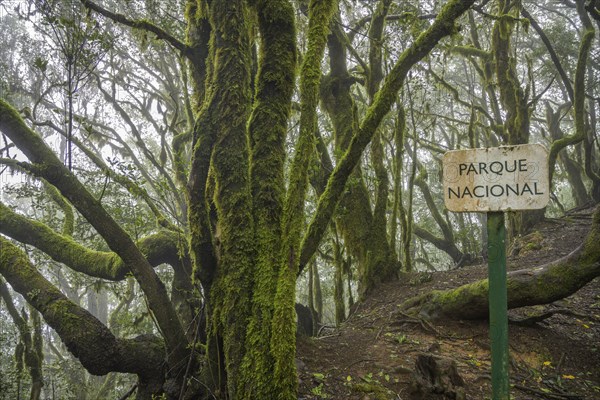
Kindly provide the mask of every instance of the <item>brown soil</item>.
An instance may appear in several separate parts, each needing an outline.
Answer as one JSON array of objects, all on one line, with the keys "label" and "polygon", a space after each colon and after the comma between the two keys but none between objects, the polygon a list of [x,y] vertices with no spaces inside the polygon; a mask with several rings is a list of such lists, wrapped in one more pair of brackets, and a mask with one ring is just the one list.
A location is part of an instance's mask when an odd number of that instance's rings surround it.
[{"label": "brown soil", "polygon": [[[491,399],[490,366],[490,352],[487,321],[440,321],[432,324],[398,312],[398,305],[410,297],[435,289],[452,288],[487,277],[487,265],[481,264],[444,272],[415,274],[412,278],[383,285],[370,297],[355,308],[349,318],[337,329],[323,330],[320,337],[300,339],[298,343],[298,360],[300,384],[300,399],[437,399],[453,398],[435,394],[415,396],[413,386],[416,357],[421,354],[432,354],[453,359],[465,384],[463,388],[466,399]],[[596,278],[575,294],[558,302],[547,305],[511,310],[508,317],[515,320],[553,310],[563,311],[530,326],[509,323],[511,399],[600,399],[600,278]],[[515,247],[522,250],[508,257],[508,270],[530,268],[550,262],[571,252],[583,241],[591,223],[591,209],[571,211],[564,218],[546,220],[537,226],[534,233],[523,238]]]}]

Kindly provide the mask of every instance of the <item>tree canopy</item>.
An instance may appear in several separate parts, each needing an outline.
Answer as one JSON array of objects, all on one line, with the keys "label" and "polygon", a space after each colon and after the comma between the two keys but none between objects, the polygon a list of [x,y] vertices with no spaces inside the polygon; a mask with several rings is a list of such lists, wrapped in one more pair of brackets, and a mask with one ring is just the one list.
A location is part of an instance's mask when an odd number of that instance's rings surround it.
[{"label": "tree canopy", "polygon": [[[511,239],[528,232],[535,220],[600,200],[598,121],[600,106],[600,3],[587,0],[548,2],[492,0],[403,1],[263,0],[75,1],[33,0],[0,4],[0,161],[2,189],[0,201],[0,333],[0,398],[14,398],[26,390],[36,400],[48,389],[81,399],[135,395],[139,399],[163,398],[296,399],[297,302],[307,303],[314,323],[340,324],[355,301],[366,298],[378,285],[416,271],[456,268],[484,257],[485,218],[482,214],[450,213],[442,207],[441,156],[447,150],[540,142],[548,148],[552,203],[543,211],[508,213]],[[583,254],[589,280],[598,275],[596,242],[591,239]],[[454,310],[443,313],[443,294],[432,293],[419,300],[438,315],[455,316]]]}]

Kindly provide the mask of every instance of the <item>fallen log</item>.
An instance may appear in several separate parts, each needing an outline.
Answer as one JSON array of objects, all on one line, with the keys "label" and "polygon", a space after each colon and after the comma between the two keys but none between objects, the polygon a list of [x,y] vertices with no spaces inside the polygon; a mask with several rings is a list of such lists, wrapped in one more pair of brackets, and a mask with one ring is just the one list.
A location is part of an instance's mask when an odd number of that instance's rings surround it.
[{"label": "fallen log", "polygon": [[[582,244],[570,254],[555,261],[538,267],[510,272],[507,277],[508,309],[550,303],[569,296],[600,275],[600,207],[597,207],[593,215],[592,225],[590,231]],[[432,291],[407,300],[399,306],[403,310],[430,320],[443,319],[482,319],[488,317],[488,280],[484,279],[449,290],[437,291]]]}]

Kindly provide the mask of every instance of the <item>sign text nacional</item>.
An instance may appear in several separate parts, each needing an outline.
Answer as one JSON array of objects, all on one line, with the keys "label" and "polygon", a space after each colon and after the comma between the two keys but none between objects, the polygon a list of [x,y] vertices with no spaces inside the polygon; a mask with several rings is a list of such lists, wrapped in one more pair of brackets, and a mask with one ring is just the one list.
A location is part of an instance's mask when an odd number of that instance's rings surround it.
[{"label": "sign text nacional", "polygon": [[527,145],[503,146],[494,148],[457,150],[445,153],[443,159],[443,185],[445,205],[448,210],[456,212],[480,212],[514,210],[527,210],[544,208],[549,201],[548,162],[548,153],[544,146],[537,144],[525,144]]}]

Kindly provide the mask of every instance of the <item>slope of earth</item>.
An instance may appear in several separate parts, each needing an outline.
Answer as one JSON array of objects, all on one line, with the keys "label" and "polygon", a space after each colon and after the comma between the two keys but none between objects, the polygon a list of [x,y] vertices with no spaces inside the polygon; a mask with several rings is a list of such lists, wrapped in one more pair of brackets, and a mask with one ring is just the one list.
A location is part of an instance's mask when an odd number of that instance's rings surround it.
[{"label": "slope of earth", "polygon": [[[487,321],[440,321],[433,324],[402,313],[397,306],[410,297],[436,289],[452,288],[487,277],[487,265],[481,264],[450,271],[422,274],[384,285],[365,301],[356,307],[350,316],[339,328],[322,333],[320,337],[299,339],[297,360],[300,383],[300,399],[378,400],[383,399],[466,399],[481,400],[491,398],[489,333]],[[509,330],[511,399],[600,399],[600,278],[596,278],[572,296],[548,305],[529,307],[509,311],[509,319],[516,321],[547,313],[550,317],[528,324],[510,322]],[[512,248],[507,264],[509,270],[532,268],[557,259],[573,251],[582,241],[590,227],[592,209],[570,211],[564,218],[546,220],[538,225],[532,234],[520,239]],[[415,393],[414,375],[416,358],[424,355],[433,355],[453,360],[463,382],[454,395]]]}]

